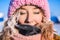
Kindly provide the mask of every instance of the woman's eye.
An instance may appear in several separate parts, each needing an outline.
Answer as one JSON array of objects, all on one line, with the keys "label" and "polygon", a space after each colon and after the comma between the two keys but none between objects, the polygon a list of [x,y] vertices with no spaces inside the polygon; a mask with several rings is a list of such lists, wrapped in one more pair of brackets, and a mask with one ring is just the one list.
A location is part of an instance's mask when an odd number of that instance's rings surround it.
[{"label": "woman's eye", "polygon": [[39,14],[39,12],[34,12],[34,14]]},{"label": "woman's eye", "polygon": [[20,15],[24,15],[26,13],[20,12]]}]

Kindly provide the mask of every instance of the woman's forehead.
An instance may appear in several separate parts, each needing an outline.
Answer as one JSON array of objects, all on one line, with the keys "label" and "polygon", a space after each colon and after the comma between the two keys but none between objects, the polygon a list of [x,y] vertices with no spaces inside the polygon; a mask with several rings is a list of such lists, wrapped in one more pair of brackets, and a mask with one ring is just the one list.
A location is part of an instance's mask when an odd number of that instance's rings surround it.
[{"label": "woman's forehead", "polygon": [[41,10],[35,6],[23,6],[21,7],[20,7],[19,11],[28,10],[34,11],[32,10],[36,11],[34,10],[39,11]]},{"label": "woman's forehead", "polygon": [[26,5],[28,6],[23,6],[20,8],[34,8],[32,9],[38,8],[36,6]]}]

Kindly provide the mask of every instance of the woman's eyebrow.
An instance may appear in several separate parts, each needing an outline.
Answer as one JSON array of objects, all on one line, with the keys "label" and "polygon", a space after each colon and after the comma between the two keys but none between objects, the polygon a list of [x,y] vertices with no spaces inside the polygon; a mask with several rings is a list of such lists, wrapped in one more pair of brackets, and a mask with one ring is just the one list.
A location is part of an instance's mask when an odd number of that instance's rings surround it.
[{"label": "woman's eyebrow", "polygon": [[27,9],[24,8],[19,8],[25,10]]},{"label": "woman's eyebrow", "polygon": [[33,8],[36,9],[40,9],[38,8]]},{"label": "woman's eyebrow", "polygon": [[38,8],[34,8],[34,10],[36,10],[40,11],[40,9]]}]

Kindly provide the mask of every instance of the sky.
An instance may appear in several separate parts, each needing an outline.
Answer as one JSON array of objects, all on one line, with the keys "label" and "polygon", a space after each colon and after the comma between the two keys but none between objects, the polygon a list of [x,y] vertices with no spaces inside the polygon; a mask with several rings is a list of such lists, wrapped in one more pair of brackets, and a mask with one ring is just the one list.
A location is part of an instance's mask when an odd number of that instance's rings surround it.
[{"label": "sky", "polygon": [[[51,13],[51,16],[60,16],[60,0],[48,0],[49,3],[49,7],[50,7],[50,13]],[[10,3],[10,0],[0,0],[0,17],[1,17],[5,19],[7,18],[8,8],[9,8],[9,3]],[[0,22],[0,26],[3,26],[1,24],[3,24],[3,21],[2,22]],[[0,30],[2,29],[2,27],[0,27]],[[3,15],[3,17],[1,15]],[[1,14],[2,13],[2,14]]]},{"label": "sky", "polygon": [[51,16],[55,16],[53,15],[57,16],[60,16],[60,0],[47,0],[49,1],[50,9]]},{"label": "sky", "polygon": [[7,17],[8,8],[9,6],[10,0],[0,0],[0,12],[3,13],[5,18]]}]

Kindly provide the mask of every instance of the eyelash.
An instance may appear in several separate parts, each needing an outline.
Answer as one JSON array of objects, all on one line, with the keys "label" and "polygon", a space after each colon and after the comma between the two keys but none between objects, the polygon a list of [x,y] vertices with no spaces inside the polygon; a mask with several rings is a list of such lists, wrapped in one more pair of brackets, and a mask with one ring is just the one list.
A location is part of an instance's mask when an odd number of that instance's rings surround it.
[{"label": "eyelash", "polygon": [[39,12],[34,12],[34,14],[39,14]]},{"label": "eyelash", "polygon": [[20,15],[24,15],[25,13],[20,12]]},{"label": "eyelash", "polygon": [[[26,13],[20,12],[20,15],[24,15]],[[34,12],[34,14],[39,14],[39,12]]]}]

